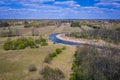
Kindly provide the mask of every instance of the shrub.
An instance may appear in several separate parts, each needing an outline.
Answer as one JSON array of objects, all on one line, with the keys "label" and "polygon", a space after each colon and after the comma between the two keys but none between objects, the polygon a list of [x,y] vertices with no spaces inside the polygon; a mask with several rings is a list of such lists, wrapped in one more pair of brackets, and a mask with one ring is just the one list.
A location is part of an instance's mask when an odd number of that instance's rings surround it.
[{"label": "shrub", "polygon": [[48,55],[51,57],[53,57],[57,56],[57,52],[52,52],[52,53]]},{"label": "shrub", "polygon": [[40,44],[42,42],[38,39],[36,40],[35,41],[36,44]]},{"label": "shrub", "polygon": [[41,37],[40,39],[35,40],[35,43],[42,45],[40,46],[44,46],[48,45],[47,41],[45,41],[47,40]]},{"label": "shrub", "polygon": [[57,55],[58,53],[59,55],[62,51],[62,49],[58,48],[56,50]]},{"label": "shrub", "polygon": [[46,63],[50,63],[52,59],[52,57],[50,57],[49,55],[45,57],[44,62]]},{"label": "shrub", "polygon": [[16,40],[11,41],[13,42],[14,46],[15,47],[11,50],[16,50],[18,45],[19,45],[18,41]]},{"label": "shrub", "polygon": [[39,48],[39,46],[34,47],[37,48]]},{"label": "shrub", "polygon": [[41,46],[45,46],[49,44],[45,42],[41,42]]},{"label": "shrub", "polygon": [[72,65],[72,70],[75,70],[77,68],[77,64],[74,62]]},{"label": "shrub", "polygon": [[19,38],[15,40],[7,40],[3,47],[5,51],[6,50],[11,50],[24,49],[27,47],[34,48],[39,48],[39,46],[37,46],[37,45],[33,39],[31,38]]},{"label": "shrub", "polygon": [[63,45],[62,50],[65,50],[67,48],[64,46]]},{"label": "shrub", "polygon": [[42,42],[46,42],[46,39],[45,39],[41,37],[40,40]]},{"label": "shrub", "polygon": [[28,45],[32,48],[33,47],[35,46],[35,41],[31,38],[30,38],[26,40]]},{"label": "shrub", "polygon": [[25,47],[26,46],[22,43],[18,45],[18,49],[24,49]]},{"label": "shrub", "polygon": [[36,71],[37,69],[35,65],[30,65],[29,67],[29,71],[32,72]]},{"label": "shrub", "polygon": [[51,53],[45,58],[44,62],[49,63],[50,63],[51,60],[55,57],[62,52],[63,48],[58,48],[55,50],[56,51]]},{"label": "shrub", "polygon": [[13,42],[11,40],[7,40],[7,41],[4,45],[4,47],[3,45],[4,50],[11,50],[13,46]]},{"label": "shrub", "polygon": [[43,80],[63,80],[65,77],[64,73],[59,69],[58,68],[54,69],[51,68],[47,66],[41,71],[41,73],[43,76]]}]

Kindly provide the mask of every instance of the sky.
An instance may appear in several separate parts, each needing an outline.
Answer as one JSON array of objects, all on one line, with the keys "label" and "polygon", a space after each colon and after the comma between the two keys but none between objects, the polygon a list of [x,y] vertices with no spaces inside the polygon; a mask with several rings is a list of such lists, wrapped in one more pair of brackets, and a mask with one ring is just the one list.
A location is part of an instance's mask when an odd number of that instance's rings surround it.
[{"label": "sky", "polygon": [[0,19],[120,19],[120,0],[0,0]]}]

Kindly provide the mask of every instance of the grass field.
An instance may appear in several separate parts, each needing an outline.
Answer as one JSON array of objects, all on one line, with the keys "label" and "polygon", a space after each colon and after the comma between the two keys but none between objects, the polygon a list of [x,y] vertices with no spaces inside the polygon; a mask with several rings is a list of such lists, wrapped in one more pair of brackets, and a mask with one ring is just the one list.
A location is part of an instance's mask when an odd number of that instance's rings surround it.
[{"label": "grass field", "polygon": [[33,75],[30,76],[31,73],[28,70],[29,66],[33,64],[37,66],[38,69],[41,69],[43,64],[44,64],[43,61],[45,57],[46,56],[53,51],[58,47],[62,47],[59,45],[48,45],[50,46],[42,47],[41,47],[37,49],[29,49],[12,51],[2,51],[1,49],[0,54],[0,74],[1,80],[23,80],[27,78],[29,78]]},{"label": "grass field", "polygon": [[[28,28],[24,28],[24,26],[16,26],[12,27],[13,31],[15,27],[15,29],[19,30],[22,36],[20,36],[20,37],[24,37],[26,38],[30,37],[34,39],[38,39],[41,36],[47,40],[48,44],[47,46],[41,46],[38,48],[33,49],[29,48],[28,48],[21,50],[11,50],[7,51],[3,50],[3,45],[6,41],[9,38],[5,37],[0,37],[0,80],[37,80],[41,77],[40,72],[43,68],[47,65],[53,68],[59,68],[65,75],[65,79],[63,80],[69,80],[70,76],[72,73],[71,66],[72,68],[73,58],[74,54],[76,50],[76,47],[72,46],[71,46],[60,44],[55,43],[55,44],[51,41],[49,39],[49,35],[56,33],[65,32],[81,32],[83,30],[93,30],[93,29],[87,26],[83,26],[82,24],[81,28],[79,27],[70,27],[70,24],[62,24],[62,25],[58,27],[59,26],[50,26],[35,28],[34,29],[38,31],[39,32],[39,36],[32,36],[32,32],[33,28]],[[58,48],[62,48],[64,45],[66,48],[63,52],[54,58],[50,64],[44,63],[44,60],[46,56],[52,52],[53,52]],[[31,65],[35,65],[37,67],[37,71],[33,72],[29,72],[29,68]],[[11,37],[12,40],[18,38],[20,38],[18,37]],[[4,29],[0,29],[1,32]]]},{"label": "grass field", "polygon": [[[75,49],[75,47],[67,46],[66,46],[66,50],[65,50],[59,55],[55,58],[53,60],[51,64],[46,64],[43,62],[45,57],[50,53],[54,51],[56,48],[60,48],[66,45],[59,44],[53,44],[48,38],[49,35],[53,33],[68,31],[77,30],[69,27],[68,29],[64,26],[58,28],[54,26],[48,26],[50,27],[40,28],[38,29],[40,34],[41,35],[46,38],[49,44],[48,46],[42,46],[40,47],[35,49],[27,48],[23,50],[16,50],[4,51],[3,48],[3,43],[8,39],[6,38],[0,38],[0,80],[26,80],[35,79],[39,77],[40,77],[40,70],[44,67],[42,66],[48,65],[54,68],[58,68],[62,70],[64,73],[66,77],[65,76],[65,80],[69,80],[69,78],[71,73],[71,69],[73,58],[72,60]],[[24,31],[24,28],[21,28],[19,29],[23,31],[23,36],[26,37],[32,37],[31,34],[31,30]],[[35,65],[37,67],[37,71],[35,72],[29,72],[29,70],[28,70],[30,65]],[[10,39],[15,39],[14,37]],[[38,36],[39,37],[34,37],[36,38],[40,37]]]}]

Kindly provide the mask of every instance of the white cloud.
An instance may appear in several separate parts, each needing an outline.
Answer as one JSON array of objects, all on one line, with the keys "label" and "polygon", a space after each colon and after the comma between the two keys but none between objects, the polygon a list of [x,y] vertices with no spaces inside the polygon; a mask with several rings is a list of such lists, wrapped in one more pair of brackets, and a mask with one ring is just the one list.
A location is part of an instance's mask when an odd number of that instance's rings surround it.
[{"label": "white cloud", "polygon": [[[118,15],[120,14],[120,11],[119,10],[103,8],[99,8],[99,5],[111,5],[111,4],[115,6],[119,6],[119,4],[115,1],[120,1],[120,0],[110,0],[115,2],[114,3],[108,2],[110,1],[106,2],[106,0],[101,0],[96,2],[98,2],[95,7],[91,6],[92,7],[83,7],[79,5],[76,1],[70,0],[63,1],[59,2],[61,1],[49,0],[32,0],[30,1],[26,0],[22,0],[18,2],[17,1],[19,0],[10,0],[17,3],[18,4],[22,4],[20,5],[25,6],[27,7],[15,8],[11,8],[10,6],[6,7],[0,7],[0,18],[25,18],[30,19],[28,18],[39,19],[83,19],[87,18],[85,19],[94,18],[111,18],[114,14],[115,18],[120,18]],[[47,1],[51,1],[54,3],[52,3],[53,5],[48,4],[44,4],[44,2],[49,2]],[[8,0],[3,0],[6,1],[10,1]],[[102,3],[104,4],[101,4]],[[118,16],[115,16],[116,15]]]},{"label": "white cloud", "polygon": [[119,2],[120,0],[96,0],[94,1],[105,2],[103,3],[108,2],[106,3],[111,2]]},{"label": "white cloud", "polygon": [[44,2],[54,2],[56,0],[0,0],[0,3],[2,3],[6,5],[6,4],[10,4],[14,3],[19,4],[25,6],[32,6],[30,7],[35,6],[36,6],[36,7],[42,4],[44,4]]},{"label": "white cloud", "polygon": [[10,1],[21,2],[28,2],[26,3],[35,2],[39,2],[43,3],[44,2],[52,2],[56,0],[12,0]]},{"label": "white cloud", "polygon": [[65,5],[74,7],[72,6],[76,7],[74,6],[79,7],[80,5],[76,3],[78,2],[72,1],[62,1],[60,2],[56,2],[53,4]]},{"label": "white cloud", "polygon": [[[4,11],[6,10],[1,11],[0,9],[1,15],[0,13],[0,18],[4,16],[4,17],[11,18],[17,18],[21,19],[19,18],[36,19],[90,19],[94,18],[92,19],[105,18],[103,19],[108,18],[114,18],[114,17],[111,17],[116,14],[118,15],[120,12],[119,10],[111,9],[111,10],[104,8],[100,9],[102,8],[94,7],[80,7],[75,9],[73,8],[59,8],[58,10],[58,7],[54,7],[53,9],[46,7],[48,9],[41,8],[37,8],[33,9],[29,8],[24,9],[23,7],[23,9],[19,9],[5,8],[3,8],[8,10]],[[115,19],[116,18],[120,18],[120,17],[116,17],[115,15]],[[44,5],[43,7],[45,7]]]},{"label": "white cloud", "polygon": [[110,6],[119,8],[120,6],[120,2],[119,4],[120,0],[98,0],[99,2],[94,5],[97,6]]},{"label": "white cloud", "polygon": [[111,6],[116,7],[120,7],[120,4],[118,3],[114,3],[116,2],[112,3],[97,3],[96,6],[102,6],[100,5],[105,6]]},{"label": "white cloud", "polygon": [[[52,2],[56,0],[31,0],[31,3],[32,2]],[[30,0],[27,0],[29,1],[30,1]]]}]

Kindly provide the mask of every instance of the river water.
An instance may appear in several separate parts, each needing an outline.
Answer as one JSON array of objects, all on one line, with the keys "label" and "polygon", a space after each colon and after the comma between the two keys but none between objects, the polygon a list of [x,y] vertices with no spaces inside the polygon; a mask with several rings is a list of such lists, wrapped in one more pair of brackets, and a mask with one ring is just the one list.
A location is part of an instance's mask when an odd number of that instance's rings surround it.
[{"label": "river water", "polygon": [[82,46],[86,45],[97,48],[103,49],[105,47],[99,46],[98,46],[87,44],[80,43],[67,41],[62,40],[56,37],[58,34],[67,34],[65,33],[54,33],[56,34],[51,34],[49,37],[50,40],[56,43],[64,44],[68,45],[77,46]]}]

